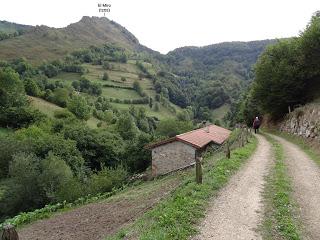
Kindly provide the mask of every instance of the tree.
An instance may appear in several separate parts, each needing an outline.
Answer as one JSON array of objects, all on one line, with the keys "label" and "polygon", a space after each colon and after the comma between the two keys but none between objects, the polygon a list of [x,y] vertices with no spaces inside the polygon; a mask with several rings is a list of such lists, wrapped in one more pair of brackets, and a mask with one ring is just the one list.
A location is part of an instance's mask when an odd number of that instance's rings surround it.
[{"label": "tree", "polygon": [[141,95],[143,91],[141,86],[139,82],[138,81],[134,81],[133,85],[133,89],[140,95]]},{"label": "tree", "polygon": [[110,63],[106,61],[103,63],[103,69],[108,70],[112,69],[111,68]]},{"label": "tree", "polygon": [[41,91],[39,87],[35,81],[35,80],[28,78],[24,80],[24,82],[26,93],[31,96],[39,97],[41,95]]},{"label": "tree", "polygon": [[304,72],[301,68],[301,54],[299,46],[299,41],[293,39],[291,40],[283,40],[274,45],[268,47],[260,57],[256,65],[255,72],[256,75],[252,91],[252,96],[266,113],[270,113],[275,118],[282,117],[287,111],[288,106],[304,102],[306,97],[305,94],[305,88],[306,84],[304,76]]},{"label": "tree", "polygon": [[65,88],[56,88],[53,93],[52,98],[53,98],[52,101],[58,105],[62,107],[66,107],[69,99],[69,91]]},{"label": "tree", "polygon": [[57,193],[63,188],[64,188],[67,183],[72,180],[73,174],[69,166],[60,158],[56,156],[50,151],[49,154],[41,163],[41,169],[42,171],[38,178],[39,184],[44,191],[47,198],[50,202],[57,201]]},{"label": "tree", "polygon": [[135,124],[133,119],[130,114],[126,113],[123,113],[119,118],[116,125],[116,128],[119,133],[122,137],[124,139],[130,140],[134,138],[136,136],[137,132],[137,128]]},{"label": "tree", "polygon": [[6,211],[12,214],[13,213],[39,207],[43,204],[42,193],[40,188],[38,184],[38,177],[40,174],[40,160],[34,154],[19,153],[14,155],[13,159],[9,167],[9,175],[11,180],[15,187],[12,186],[10,190],[7,194],[15,196],[14,198],[7,198],[7,196],[4,197],[5,201],[9,201],[1,204],[6,204]]},{"label": "tree", "polygon": [[6,108],[13,107],[23,107],[28,105],[28,103],[23,83],[19,78],[19,76],[13,69],[9,68],[1,69],[0,67],[0,107]]},{"label": "tree", "polygon": [[188,121],[180,121],[172,119],[166,119],[168,120],[164,120],[160,121],[157,127],[156,132],[159,135],[169,137],[173,137],[179,134],[192,130],[193,128],[192,122]]},{"label": "tree", "polygon": [[72,82],[72,87],[77,91],[81,91],[80,82],[77,80],[76,80]]},{"label": "tree", "polygon": [[121,157],[123,153],[123,141],[118,133],[114,133],[103,130],[95,131],[91,129],[86,126],[73,124],[65,128],[63,132],[65,137],[72,140],[76,141],[77,148],[81,151],[82,155],[84,158],[87,166],[94,170],[100,170],[102,166],[113,167],[119,164]]},{"label": "tree", "polygon": [[91,116],[91,108],[87,103],[86,99],[81,96],[75,95],[68,101],[67,107],[69,111],[73,113],[76,117],[82,120],[88,120]]},{"label": "tree", "polygon": [[109,78],[109,76],[107,72],[104,72],[102,79],[104,80],[108,80]]},{"label": "tree", "polygon": [[161,111],[160,110],[160,105],[157,101],[154,106],[154,110],[157,112]]}]

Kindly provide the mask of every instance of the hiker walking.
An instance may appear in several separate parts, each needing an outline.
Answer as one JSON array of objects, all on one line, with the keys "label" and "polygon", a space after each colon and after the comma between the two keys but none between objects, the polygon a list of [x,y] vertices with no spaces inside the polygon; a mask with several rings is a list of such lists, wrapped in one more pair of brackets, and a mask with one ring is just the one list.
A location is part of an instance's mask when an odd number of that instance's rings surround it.
[{"label": "hiker walking", "polygon": [[253,122],[253,128],[255,132],[255,135],[258,131],[260,126],[260,121],[258,117],[256,117]]}]

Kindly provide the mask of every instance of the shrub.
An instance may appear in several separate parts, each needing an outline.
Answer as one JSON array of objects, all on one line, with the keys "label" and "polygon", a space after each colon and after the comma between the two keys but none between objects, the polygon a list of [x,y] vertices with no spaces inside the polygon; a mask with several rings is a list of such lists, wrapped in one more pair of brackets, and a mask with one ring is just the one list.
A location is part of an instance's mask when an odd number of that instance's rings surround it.
[{"label": "shrub", "polygon": [[58,119],[65,119],[74,117],[74,115],[69,111],[65,109],[61,109],[63,110],[58,110],[54,111],[54,117]]},{"label": "shrub", "polygon": [[111,188],[116,188],[120,187],[124,183],[128,176],[128,173],[124,167],[120,166],[116,167],[118,168],[104,168],[100,171],[97,173],[92,175],[89,184],[90,193],[93,194],[108,192],[109,192],[113,189]]}]

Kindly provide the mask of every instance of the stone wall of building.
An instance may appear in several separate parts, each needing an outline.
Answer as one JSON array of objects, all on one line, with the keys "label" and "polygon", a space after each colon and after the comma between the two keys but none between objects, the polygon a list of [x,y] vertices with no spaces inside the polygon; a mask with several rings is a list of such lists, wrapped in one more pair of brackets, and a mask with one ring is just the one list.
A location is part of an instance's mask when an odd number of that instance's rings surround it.
[{"label": "stone wall of building", "polygon": [[307,138],[317,139],[320,140],[320,104],[309,104],[298,108],[286,116],[285,120],[280,124],[280,130]]},{"label": "stone wall of building", "polygon": [[196,149],[189,145],[178,141],[173,142],[169,143],[155,147],[152,151],[152,172],[153,176],[162,175],[178,169],[184,168],[189,166],[195,163],[195,159]]}]

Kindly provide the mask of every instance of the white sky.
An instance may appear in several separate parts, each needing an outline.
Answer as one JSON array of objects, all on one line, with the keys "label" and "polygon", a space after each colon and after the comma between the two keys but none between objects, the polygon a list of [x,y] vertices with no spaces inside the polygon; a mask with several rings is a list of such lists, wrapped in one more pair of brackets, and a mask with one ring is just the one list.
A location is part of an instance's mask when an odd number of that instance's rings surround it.
[{"label": "white sky", "polygon": [[320,0],[244,0],[200,0],[196,1],[186,0],[61,0],[0,0],[0,20],[4,20],[31,25],[46,25],[52,27],[63,27],[80,20],[82,16],[103,16],[98,11],[98,3],[108,3],[112,4],[111,11],[106,16],[124,26],[137,37],[142,44],[155,50],[165,53],[178,47],[187,46],[200,46],[227,41],[245,41],[296,36],[306,25],[315,11],[320,10]]}]

